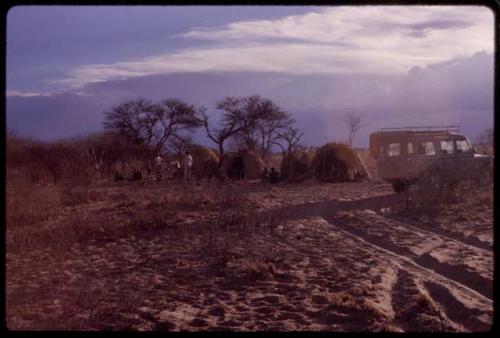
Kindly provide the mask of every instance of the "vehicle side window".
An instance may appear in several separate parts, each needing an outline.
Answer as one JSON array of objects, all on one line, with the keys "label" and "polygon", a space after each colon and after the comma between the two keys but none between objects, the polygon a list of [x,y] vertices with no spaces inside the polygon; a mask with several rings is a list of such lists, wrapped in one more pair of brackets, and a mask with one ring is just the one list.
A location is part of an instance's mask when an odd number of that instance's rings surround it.
[{"label": "vehicle side window", "polygon": [[435,155],[435,149],[433,143],[429,141],[425,142],[421,142],[420,146],[420,150],[419,152],[420,154],[431,155]]},{"label": "vehicle side window", "polygon": [[441,141],[440,144],[441,148],[441,152],[445,154],[453,154],[454,152],[454,148],[453,141],[451,140],[447,141]]},{"label": "vehicle side window", "polygon": [[399,156],[400,154],[400,143],[392,143],[388,145],[387,152],[387,156]]},{"label": "vehicle side window", "polygon": [[457,152],[467,152],[471,151],[471,149],[467,141],[468,140],[457,140],[456,142],[456,146]]},{"label": "vehicle side window", "polygon": [[407,154],[413,154],[414,152],[414,148],[413,143],[409,142],[408,144],[407,142]]}]

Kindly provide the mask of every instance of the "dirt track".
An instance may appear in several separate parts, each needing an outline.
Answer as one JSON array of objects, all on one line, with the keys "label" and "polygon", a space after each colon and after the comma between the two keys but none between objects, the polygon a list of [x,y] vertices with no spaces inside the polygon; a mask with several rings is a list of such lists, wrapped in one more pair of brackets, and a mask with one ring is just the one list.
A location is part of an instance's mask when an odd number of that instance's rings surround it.
[{"label": "dirt track", "polygon": [[[492,208],[485,211],[477,222],[480,235],[470,234],[466,237],[444,228],[409,220],[387,213],[388,208],[402,202],[403,197],[393,193],[387,184],[370,182],[346,184],[262,185],[237,186],[252,203],[244,210],[245,227],[215,233],[224,238],[218,246],[213,240],[210,226],[211,208],[178,211],[169,224],[159,229],[130,232],[120,238],[95,240],[76,244],[63,252],[52,245],[24,252],[7,252],[7,324],[13,329],[155,330],[246,330],[421,331],[486,331],[491,327],[493,312],[492,296],[493,268],[492,242],[485,237],[484,220],[490,221],[490,234],[492,239]],[[81,206],[78,210],[98,211],[121,223],[126,214],[148,205],[145,196],[154,197],[147,185],[134,187],[144,193],[134,201],[131,185],[102,188],[112,199]],[[129,205],[117,199],[120,192]],[[472,216],[469,229],[474,229],[475,222]]]}]

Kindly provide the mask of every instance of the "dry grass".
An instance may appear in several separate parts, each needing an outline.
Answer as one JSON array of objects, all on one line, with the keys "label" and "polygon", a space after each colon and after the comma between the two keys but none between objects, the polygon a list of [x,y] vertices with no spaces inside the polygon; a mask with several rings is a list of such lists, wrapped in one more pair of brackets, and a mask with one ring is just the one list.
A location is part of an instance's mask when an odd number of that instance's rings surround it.
[{"label": "dry grass", "polygon": [[[75,243],[83,243],[96,238],[121,238],[135,231],[156,230],[175,225],[180,220],[175,217],[178,213],[204,210],[208,213],[220,214],[218,222],[224,227],[227,222],[224,213],[228,210],[235,209],[244,211],[255,207],[253,203],[244,196],[243,192],[231,185],[223,185],[214,180],[208,180],[197,185],[191,184],[183,184],[171,185],[154,193],[147,187],[137,188],[142,189],[142,193],[131,190],[131,194],[104,194],[103,190],[89,185],[67,186],[63,188],[47,187],[35,187],[29,184],[16,183],[8,186],[7,203],[8,244],[10,249],[15,250],[25,248],[31,245],[42,246],[48,243],[66,246]],[[97,209],[91,206],[98,202],[104,202],[105,208]],[[67,210],[63,214],[60,210]]]},{"label": "dry grass", "polygon": [[27,182],[16,180],[7,180],[6,193],[6,213],[7,243],[12,247],[25,248],[29,247],[34,240],[33,231],[37,224],[48,221],[56,214],[61,202],[60,194],[56,188],[52,186],[40,186]]}]

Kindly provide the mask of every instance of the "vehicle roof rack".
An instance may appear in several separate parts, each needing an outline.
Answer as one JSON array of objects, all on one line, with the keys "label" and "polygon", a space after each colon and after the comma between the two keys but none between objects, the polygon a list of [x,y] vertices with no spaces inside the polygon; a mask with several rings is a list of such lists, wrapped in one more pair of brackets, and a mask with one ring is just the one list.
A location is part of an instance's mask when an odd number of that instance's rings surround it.
[{"label": "vehicle roof rack", "polygon": [[447,126],[428,126],[410,127],[388,128],[381,128],[381,131],[409,131],[430,132],[457,132],[461,131],[459,125],[451,125]]}]

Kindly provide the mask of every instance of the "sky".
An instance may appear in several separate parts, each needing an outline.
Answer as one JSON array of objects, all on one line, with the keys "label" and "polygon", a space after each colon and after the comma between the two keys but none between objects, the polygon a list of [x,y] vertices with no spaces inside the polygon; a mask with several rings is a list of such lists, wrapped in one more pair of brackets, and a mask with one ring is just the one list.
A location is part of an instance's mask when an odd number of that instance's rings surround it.
[{"label": "sky", "polygon": [[[144,6],[20,6],[10,9],[7,18],[7,126],[23,135],[48,140],[79,135],[102,129],[103,112],[125,100],[141,98],[156,100],[174,96],[193,104],[206,106],[210,114],[216,115],[215,102],[227,95],[261,95],[274,101],[296,118],[298,127],[304,131],[303,144],[316,146],[332,141],[346,141],[348,132],[341,116],[350,112],[363,113],[363,126],[354,140],[354,146],[367,147],[369,134],[383,127],[460,124],[462,132],[472,139],[483,129],[493,125],[494,16],[488,8],[478,6]],[[200,131],[194,140],[209,144]]]}]

